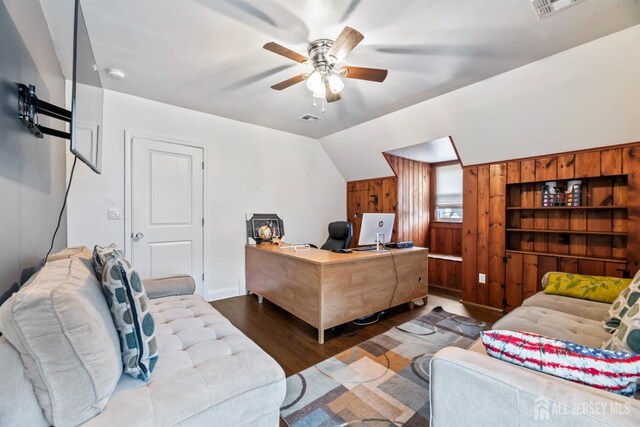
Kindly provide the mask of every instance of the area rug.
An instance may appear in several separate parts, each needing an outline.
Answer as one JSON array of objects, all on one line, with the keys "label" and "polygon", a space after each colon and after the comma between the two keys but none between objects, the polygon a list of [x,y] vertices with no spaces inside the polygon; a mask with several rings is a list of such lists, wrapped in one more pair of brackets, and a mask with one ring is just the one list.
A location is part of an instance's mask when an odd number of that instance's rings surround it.
[{"label": "area rug", "polygon": [[483,322],[450,313],[437,306],[429,313],[392,329],[288,378],[287,383],[287,394],[281,410],[281,417],[291,427],[368,426],[372,427],[391,426],[429,426],[429,363],[433,355],[442,348],[452,346],[467,348],[476,340],[480,332],[489,326]]}]

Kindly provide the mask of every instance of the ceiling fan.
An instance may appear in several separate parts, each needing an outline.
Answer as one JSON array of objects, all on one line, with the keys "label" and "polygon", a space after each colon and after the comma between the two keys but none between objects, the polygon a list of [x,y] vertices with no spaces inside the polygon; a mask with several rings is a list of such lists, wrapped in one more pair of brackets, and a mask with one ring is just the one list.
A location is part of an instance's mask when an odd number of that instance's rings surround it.
[{"label": "ceiling fan", "polygon": [[379,69],[349,66],[338,67],[337,64],[343,60],[349,52],[355,48],[364,38],[362,34],[353,28],[345,27],[335,41],[328,39],[320,39],[312,42],[307,46],[308,58],[274,42],[266,43],[263,48],[270,51],[300,63],[313,66],[314,70],[309,73],[303,73],[271,86],[272,89],[279,91],[306,80],[308,89],[313,93],[314,103],[316,98],[326,99],[327,102],[334,102],[341,99],[340,93],[344,87],[341,77],[379,82],[383,82],[389,72],[385,69]]}]

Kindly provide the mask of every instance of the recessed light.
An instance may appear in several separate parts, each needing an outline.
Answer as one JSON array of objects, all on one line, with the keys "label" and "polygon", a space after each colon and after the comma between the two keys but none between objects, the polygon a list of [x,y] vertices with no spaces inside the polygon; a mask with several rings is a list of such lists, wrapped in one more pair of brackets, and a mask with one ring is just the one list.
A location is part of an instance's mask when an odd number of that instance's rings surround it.
[{"label": "recessed light", "polygon": [[125,77],[125,73],[122,71],[118,69],[110,68],[106,68],[105,71],[107,76],[118,80],[123,80]]}]

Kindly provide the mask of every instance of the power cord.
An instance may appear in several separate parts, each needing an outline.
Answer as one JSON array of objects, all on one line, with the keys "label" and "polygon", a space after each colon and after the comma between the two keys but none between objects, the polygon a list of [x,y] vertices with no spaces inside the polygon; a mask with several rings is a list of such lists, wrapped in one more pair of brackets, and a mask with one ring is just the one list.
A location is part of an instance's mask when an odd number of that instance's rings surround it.
[{"label": "power cord", "polygon": [[395,256],[392,251],[388,249],[383,244],[383,247],[389,251],[393,261],[396,279],[396,281],[395,285],[389,305],[390,309],[391,308],[393,300],[394,300],[395,296],[399,283],[399,278],[397,266],[395,258]]},{"label": "power cord", "polygon": [[[386,314],[384,313],[386,312],[382,311],[377,313],[377,318],[372,321],[368,321],[358,322],[362,319],[366,319],[367,317],[359,319],[352,321],[353,324],[359,326],[366,326],[371,325],[378,322],[380,319],[382,314]],[[376,314],[369,316],[372,317]]]},{"label": "power cord", "polygon": [[[391,308],[399,283],[399,278],[397,266],[395,256],[392,251],[383,244],[382,245],[383,248],[390,253],[393,262],[395,275],[396,277],[396,281],[390,302],[389,303],[389,308]],[[377,314],[376,320],[370,321],[362,321],[365,319],[375,316],[375,314],[356,320],[352,321],[353,324],[359,326],[367,326],[376,323],[380,320],[382,314],[386,312],[382,311]]]},{"label": "power cord", "polygon": [[50,247],[44,259],[44,264],[46,264],[47,260],[53,249],[54,244],[56,236],[61,224],[61,220],[66,207],[68,195],[71,187],[72,182],[77,161],[77,157],[74,157],[74,159],[71,171],[69,180],[65,194],[61,210],[60,211],[57,223],[57,225],[53,234]]}]

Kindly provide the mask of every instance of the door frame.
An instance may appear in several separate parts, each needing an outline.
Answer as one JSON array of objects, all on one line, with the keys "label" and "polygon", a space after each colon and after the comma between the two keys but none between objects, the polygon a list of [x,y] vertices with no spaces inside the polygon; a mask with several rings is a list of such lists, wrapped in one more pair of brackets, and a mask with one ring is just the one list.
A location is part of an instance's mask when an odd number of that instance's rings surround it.
[{"label": "door frame", "polygon": [[208,150],[206,145],[202,143],[155,135],[143,132],[124,130],[124,215],[123,219],[124,223],[124,248],[125,256],[130,256],[132,253],[132,204],[132,160],[133,138],[142,138],[170,144],[202,149],[203,156],[203,160],[205,167],[203,171],[202,196],[203,208],[202,217],[205,221],[202,230],[202,240],[203,244],[202,261],[202,272],[204,277],[194,279],[197,284],[199,280],[202,284],[202,296],[205,300],[207,295],[204,278],[211,277],[211,273],[206,262],[210,251],[208,238],[211,225],[207,215],[210,210],[210,201],[208,196],[207,198],[209,183]]}]

